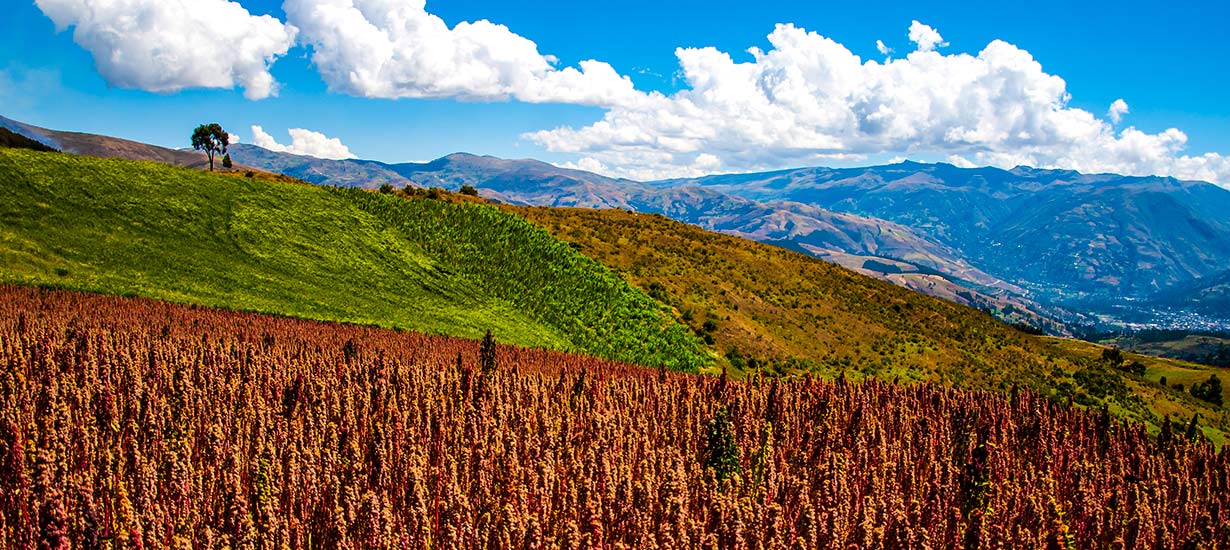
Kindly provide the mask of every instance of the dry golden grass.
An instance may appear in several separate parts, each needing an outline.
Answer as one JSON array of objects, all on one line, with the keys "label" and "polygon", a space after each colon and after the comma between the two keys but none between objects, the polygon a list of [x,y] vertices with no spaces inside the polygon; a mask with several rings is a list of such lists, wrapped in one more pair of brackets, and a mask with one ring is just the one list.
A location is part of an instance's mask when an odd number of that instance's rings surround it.
[{"label": "dry golden grass", "polygon": [[[1054,398],[1096,408],[1104,405],[1123,416],[1143,421],[1155,428],[1167,414],[1184,421],[1199,412],[1209,437],[1219,442],[1230,429],[1224,412],[1175,389],[1157,384],[1159,376],[1169,375],[1173,381],[1208,377],[1210,369],[1176,361],[1129,355],[1149,367],[1144,378],[1106,367],[1100,360],[1103,347],[1077,340],[1034,337],[1024,334],[980,311],[894,286],[803,254],[679,223],[660,216],[621,211],[503,206],[507,210],[528,218],[672,308],[676,316],[712,343],[734,371],[811,372],[826,376],[936,382],[969,389],[1005,391],[1024,386]],[[1230,376],[1221,376],[1230,389]]]}]

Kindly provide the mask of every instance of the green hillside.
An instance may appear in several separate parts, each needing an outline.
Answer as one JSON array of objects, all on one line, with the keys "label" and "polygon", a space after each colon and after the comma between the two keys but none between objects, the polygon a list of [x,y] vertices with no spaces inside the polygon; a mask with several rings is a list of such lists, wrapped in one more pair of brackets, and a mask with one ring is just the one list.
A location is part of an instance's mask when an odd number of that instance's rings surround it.
[{"label": "green hillside", "polygon": [[173,301],[477,338],[490,328],[499,340],[520,345],[575,351],[644,364],[693,369],[711,362],[698,338],[671,321],[655,301],[527,221],[486,205],[451,203],[248,178],[219,176],[155,163],[0,149],[0,280],[156,298]]},{"label": "green hillside", "polygon": [[[1126,353],[1126,363],[1139,362],[1144,374],[1102,360],[1102,346],[1070,339],[1040,338],[1024,334],[980,311],[897,287],[800,253],[702,229],[658,216],[612,209],[602,210],[505,206],[506,210],[526,217],[613,270],[672,309],[680,320],[713,345],[733,369],[744,372],[795,373],[809,372],[828,377],[938,383],[960,388],[1001,392],[1024,386],[1056,400],[1094,408],[1107,407],[1113,414],[1145,422],[1155,431],[1167,415],[1186,423],[1196,413],[1206,436],[1220,444],[1230,430],[1228,409],[1198,400],[1174,384],[1188,388],[1214,374],[1229,382],[1228,370]],[[1230,401],[1230,384],[1222,385],[1226,403]]]}]

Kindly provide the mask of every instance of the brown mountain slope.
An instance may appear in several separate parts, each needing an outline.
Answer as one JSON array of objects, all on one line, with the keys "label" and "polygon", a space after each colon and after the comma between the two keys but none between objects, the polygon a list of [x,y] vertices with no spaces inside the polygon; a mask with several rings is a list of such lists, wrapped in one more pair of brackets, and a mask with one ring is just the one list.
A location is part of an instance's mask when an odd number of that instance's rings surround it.
[{"label": "brown mountain slope", "polygon": [[[109,136],[47,129],[0,117],[0,126],[53,148],[65,152],[94,157],[152,161],[195,169],[207,169],[209,165],[208,157],[203,153],[198,151],[173,149]],[[232,171],[256,171],[256,169],[245,165],[235,164]],[[217,156],[214,163],[215,169],[221,171],[221,157]]]},{"label": "brown mountain slope", "polygon": [[1071,340],[1035,338],[1020,332],[977,310],[913,292],[799,253],[727,235],[710,232],[660,216],[625,211],[504,206],[508,210],[528,218],[587,255],[618,271],[625,279],[674,309],[677,315],[726,356],[735,369],[818,373],[824,375],[940,382],[958,387],[999,391],[1022,385],[1056,398],[1096,407],[1105,405],[1115,412],[1157,425],[1166,413],[1188,418],[1198,411],[1215,441],[1230,427],[1222,409],[1213,408],[1183,393],[1156,383],[1161,375],[1175,376],[1175,369],[1206,377],[1215,371],[1227,380],[1226,371],[1132,355],[1148,369],[1143,377],[1117,370],[1101,361],[1099,346]]},{"label": "brown mountain slope", "polygon": [[1101,307],[1123,303],[1123,297],[1143,299],[1166,287],[1182,284],[1230,269],[1230,191],[1208,183],[1161,177],[1138,177],[1019,167],[1009,171],[991,167],[961,168],[948,164],[922,164],[909,161],[892,165],[854,168],[805,168],[756,174],[733,174],[651,183],[659,187],[696,186],[753,200],[790,201],[894,222],[910,228],[922,237],[953,249],[960,257],[1002,279],[1026,287],[1045,303],[1096,298]]}]

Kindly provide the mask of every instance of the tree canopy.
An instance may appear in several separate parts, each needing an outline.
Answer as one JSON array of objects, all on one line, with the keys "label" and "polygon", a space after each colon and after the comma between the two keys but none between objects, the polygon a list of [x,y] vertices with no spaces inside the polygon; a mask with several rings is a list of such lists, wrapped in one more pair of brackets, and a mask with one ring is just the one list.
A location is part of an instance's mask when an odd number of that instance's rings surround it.
[{"label": "tree canopy", "polygon": [[214,169],[213,163],[215,154],[226,154],[229,143],[229,136],[218,123],[212,123],[210,124],[203,124],[196,127],[192,135],[191,141],[194,149],[204,151],[207,155],[209,160],[210,172]]},{"label": "tree canopy", "polygon": [[1221,380],[1214,374],[1202,383],[1192,385],[1190,392],[1194,397],[1201,399],[1214,405],[1220,406],[1224,403],[1222,392]]}]

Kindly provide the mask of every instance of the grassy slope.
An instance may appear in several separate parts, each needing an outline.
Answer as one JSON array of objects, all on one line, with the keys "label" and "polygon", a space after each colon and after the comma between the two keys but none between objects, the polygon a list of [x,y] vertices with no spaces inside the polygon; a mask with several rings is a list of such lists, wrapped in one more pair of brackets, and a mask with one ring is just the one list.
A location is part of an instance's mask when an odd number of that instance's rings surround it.
[{"label": "grassy slope", "polygon": [[[607,271],[525,221],[488,206],[451,204],[239,177],[223,177],[160,164],[0,149],[0,280],[150,297],[189,303],[473,337],[490,328],[502,342],[577,351],[635,362],[693,368],[707,360],[697,339],[660,312],[660,306]],[[513,258],[517,269],[504,269]]]},{"label": "grassy slope", "polygon": [[[1213,440],[1221,442],[1230,425],[1226,414],[1175,390],[1155,384],[1158,377],[1169,374],[1168,381],[1208,376],[1210,369],[1186,363],[1132,355],[1150,368],[1143,379],[1100,366],[1101,347],[1079,341],[1034,338],[1017,331],[976,310],[909,291],[792,251],[706,231],[657,216],[610,210],[505,207],[543,226],[558,238],[571,242],[583,253],[618,271],[625,279],[672,307],[681,320],[703,334],[708,320],[715,347],[745,367],[750,356],[772,369],[819,372],[823,375],[935,381],[968,388],[1005,391],[1015,384],[1030,387],[1042,393],[1094,406],[1103,404],[1125,416],[1145,421],[1155,426],[1166,413],[1186,418],[1199,411]],[[1230,381],[1223,368],[1222,380]]]},{"label": "grassy slope", "polygon": [[1142,354],[1194,362],[1204,364],[1219,364],[1208,360],[1217,356],[1225,348],[1230,347],[1230,338],[1198,334],[1179,334],[1169,338],[1154,338],[1142,339],[1131,336],[1123,336],[1099,341],[1105,344],[1111,345]]},{"label": "grassy slope", "polygon": [[[1230,419],[1225,407],[1214,409],[1184,391],[1175,389],[1175,384],[1181,384],[1183,388],[1190,388],[1192,384],[1204,382],[1212,374],[1218,375],[1223,385],[1223,402],[1230,404],[1230,370],[1187,362],[1174,359],[1131,353],[1124,353],[1128,361],[1138,361],[1148,367],[1144,378],[1124,377],[1125,383],[1130,391],[1142,399],[1156,415],[1171,415],[1179,419],[1189,419],[1194,411],[1212,420],[1203,426],[1206,435],[1220,446],[1230,440]],[[1074,357],[1092,360],[1100,355],[1103,348],[1080,340],[1053,338],[1040,339]],[[1166,379],[1167,387],[1160,384],[1162,378]]]}]

